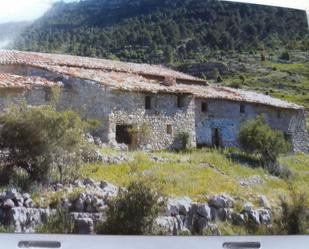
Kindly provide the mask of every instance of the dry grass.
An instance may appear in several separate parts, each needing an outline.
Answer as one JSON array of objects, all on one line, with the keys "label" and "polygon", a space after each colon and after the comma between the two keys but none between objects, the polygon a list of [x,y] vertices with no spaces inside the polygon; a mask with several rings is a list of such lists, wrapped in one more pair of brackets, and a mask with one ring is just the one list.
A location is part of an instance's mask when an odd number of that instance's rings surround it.
[{"label": "dry grass", "polygon": [[[90,177],[96,180],[106,180],[120,186],[125,186],[134,181],[143,179],[167,195],[174,196],[188,196],[197,201],[201,201],[205,200],[211,195],[221,193],[226,193],[240,198],[247,201],[257,202],[258,195],[262,194],[267,196],[274,205],[278,200],[280,195],[284,195],[288,193],[289,183],[304,191],[309,192],[309,155],[297,155],[282,157],[280,160],[284,165],[292,169],[294,176],[290,183],[270,175],[263,168],[251,168],[247,166],[235,163],[227,158],[224,154],[216,150],[202,149],[183,153],[167,152],[165,151],[152,154],[166,160],[165,162],[154,162],[149,159],[149,154],[141,152],[126,152],[134,157],[134,161],[116,165],[92,164],[85,165],[82,169],[82,175],[85,177]],[[239,182],[242,179],[246,179],[253,176],[258,176],[263,180],[263,184],[258,184],[245,187],[241,186]]]}]

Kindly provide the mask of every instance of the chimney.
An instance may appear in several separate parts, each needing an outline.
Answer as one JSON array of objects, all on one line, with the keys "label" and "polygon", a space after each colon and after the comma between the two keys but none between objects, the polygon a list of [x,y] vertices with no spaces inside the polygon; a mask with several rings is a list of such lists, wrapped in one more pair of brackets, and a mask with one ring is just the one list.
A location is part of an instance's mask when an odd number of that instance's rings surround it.
[{"label": "chimney", "polygon": [[163,85],[168,86],[175,86],[176,84],[176,78],[171,76],[165,76],[164,78]]}]

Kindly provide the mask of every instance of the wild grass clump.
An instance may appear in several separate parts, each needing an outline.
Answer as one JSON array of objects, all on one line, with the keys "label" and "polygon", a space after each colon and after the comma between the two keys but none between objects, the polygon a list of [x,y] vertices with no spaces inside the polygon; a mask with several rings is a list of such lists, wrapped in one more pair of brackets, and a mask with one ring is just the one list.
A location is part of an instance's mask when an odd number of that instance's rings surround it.
[{"label": "wild grass clump", "polygon": [[67,209],[60,207],[56,208],[56,212],[49,217],[47,219],[44,223],[36,228],[36,233],[53,234],[73,234],[74,232],[74,222],[72,217],[69,213]]},{"label": "wild grass clump", "polygon": [[155,192],[147,185],[141,182],[135,182],[130,184],[126,190],[120,190],[117,197],[109,203],[109,208],[107,212],[107,217],[105,222],[102,222],[96,226],[96,231],[98,234],[127,235],[139,235],[152,234],[154,221],[157,217],[160,211],[159,194]]},{"label": "wild grass clump", "polygon": [[188,149],[190,139],[190,135],[189,132],[183,131],[179,131],[181,132],[177,133],[176,137],[176,141],[179,143],[180,149],[184,151]]},{"label": "wild grass clump", "polygon": [[273,232],[274,234],[289,235],[301,235],[309,233],[309,217],[308,198],[307,193],[302,192],[298,192],[294,189],[291,189],[289,196],[282,196],[280,199],[280,211],[274,221],[274,227]]}]

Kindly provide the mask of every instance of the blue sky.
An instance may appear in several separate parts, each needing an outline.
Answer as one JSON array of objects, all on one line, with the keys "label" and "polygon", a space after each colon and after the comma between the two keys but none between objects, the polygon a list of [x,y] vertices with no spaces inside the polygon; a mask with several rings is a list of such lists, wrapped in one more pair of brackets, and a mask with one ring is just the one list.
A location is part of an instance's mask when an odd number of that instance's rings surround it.
[{"label": "blue sky", "polygon": [[[41,16],[50,8],[51,4],[58,0],[0,0],[0,23],[13,21],[17,21],[32,20],[37,18]],[[300,9],[305,9],[309,10],[309,0],[229,0],[227,1],[247,2],[268,4],[272,5],[288,7],[292,7]],[[73,0],[65,0],[68,1],[75,1]]]}]

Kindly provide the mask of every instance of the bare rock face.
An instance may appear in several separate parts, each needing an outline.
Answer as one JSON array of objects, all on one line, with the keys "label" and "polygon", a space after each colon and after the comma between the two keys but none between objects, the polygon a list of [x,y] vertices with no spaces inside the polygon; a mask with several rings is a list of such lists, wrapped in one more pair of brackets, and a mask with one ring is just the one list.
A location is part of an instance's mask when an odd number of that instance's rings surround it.
[{"label": "bare rock face", "polygon": [[28,233],[35,232],[35,227],[43,223],[51,213],[52,211],[48,209],[25,208],[23,207],[14,207],[7,211],[4,215],[3,219],[6,225],[11,225],[15,226],[15,232],[24,232]]},{"label": "bare rock face", "polygon": [[214,197],[210,198],[209,203],[210,206],[216,208],[233,208],[235,203],[234,199],[231,197],[225,194],[220,194],[222,195],[212,196]]},{"label": "bare rock face", "polygon": [[167,214],[173,216],[180,214],[181,215],[186,215],[189,211],[191,207],[192,203],[192,201],[191,199],[187,197],[182,197],[184,198],[171,198],[168,200],[167,209]]},{"label": "bare rock face", "polygon": [[266,196],[262,195],[260,196],[259,197],[259,202],[261,206],[267,209],[270,209],[271,207],[271,206]]},{"label": "bare rock face", "polygon": [[161,216],[163,217],[159,217],[155,220],[155,224],[157,227],[157,233],[159,234],[161,233],[165,235],[178,235],[179,232],[184,228],[182,222],[177,219],[176,217],[166,216]]},{"label": "bare rock face", "polygon": [[73,212],[71,215],[73,219],[74,225],[74,232],[77,234],[93,234],[94,232],[94,228],[96,224],[98,221],[102,221],[105,219],[102,213],[82,213]]}]

